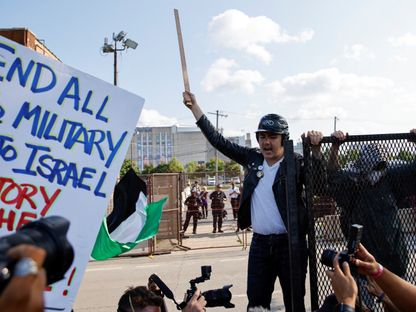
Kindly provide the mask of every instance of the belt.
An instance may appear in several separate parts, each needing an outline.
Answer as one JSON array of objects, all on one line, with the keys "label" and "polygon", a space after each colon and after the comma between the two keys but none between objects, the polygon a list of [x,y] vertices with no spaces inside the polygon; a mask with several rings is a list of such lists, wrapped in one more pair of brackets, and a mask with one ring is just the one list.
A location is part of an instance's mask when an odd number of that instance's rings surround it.
[{"label": "belt", "polygon": [[288,235],[287,233],[275,234],[271,234],[265,235],[257,233],[253,233],[253,237],[255,237],[257,239],[262,239],[266,240],[275,239],[288,239]]}]

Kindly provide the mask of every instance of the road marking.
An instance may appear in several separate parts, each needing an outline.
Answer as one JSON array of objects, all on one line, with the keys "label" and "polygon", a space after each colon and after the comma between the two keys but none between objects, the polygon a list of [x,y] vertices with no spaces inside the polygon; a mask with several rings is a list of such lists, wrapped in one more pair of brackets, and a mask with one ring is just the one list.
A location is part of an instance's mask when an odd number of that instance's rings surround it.
[{"label": "road marking", "polygon": [[247,259],[247,257],[240,257],[238,258],[228,258],[219,260],[219,262],[227,262],[238,261],[242,261]]},{"label": "road marking", "polygon": [[146,269],[149,268],[160,267],[160,265],[138,265],[134,267],[137,268],[142,268]]},{"label": "road marking", "polygon": [[123,267],[102,267],[100,268],[94,268],[86,269],[86,272],[100,271],[104,271],[119,270],[123,269]]}]

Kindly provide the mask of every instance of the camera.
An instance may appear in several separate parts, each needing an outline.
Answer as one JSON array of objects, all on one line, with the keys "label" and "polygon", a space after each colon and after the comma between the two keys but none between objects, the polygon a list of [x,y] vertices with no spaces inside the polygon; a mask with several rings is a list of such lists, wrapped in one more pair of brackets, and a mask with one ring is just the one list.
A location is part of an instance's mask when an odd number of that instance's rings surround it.
[{"label": "camera", "polygon": [[[172,292],[156,274],[152,274],[149,278],[149,280],[155,283],[166,297],[174,301],[176,305],[178,310],[183,309],[192,297],[197,289],[196,284],[209,280],[212,272],[211,266],[201,266],[201,276],[191,280],[189,282],[191,286],[186,292],[186,297],[184,302],[178,304],[175,299]],[[231,302],[232,296],[230,289],[234,285],[224,285],[223,288],[205,291],[200,293],[202,294],[207,302],[206,307],[217,307],[222,306],[226,308],[233,308],[236,306]]]},{"label": "camera", "polygon": [[16,233],[6,236],[0,238],[0,294],[14,275],[14,268],[17,261],[8,258],[6,254],[10,248],[23,244],[33,245],[42,248],[47,252],[43,266],[46,272],[47,283],[51,284],[64,278],[64,274],[68,270],[72,263],[74,258],[74,251],[72,246],[69,242],[66,237],[69,227],[69,221],[63,217],[57,216],[49,216],[51,217],[42,218],[25,225],[19,229]]},{"label": "camera", "polygon": [[[234,304],[230,303],[232,296],[230,289],[233,285],[227,285],[220,289],[210,290],[201,293],[204,297],[207,303],[205,307],[210,307],[223,306],[226,308],[234,308]],[[211,266],[201,266],[201,276],[194,279],[190,281],[191,289],[187,290],[186,301],[187,302],[191,299],[194,294],[196,290],[196,284],[203,282],[210,279],[211,273],[212,271]]]},{"label": "camera", "polygon": [[[343,251],[339,254],[339,265],[342,266],[342,263],[346,262],[351,266],[351,259],[355,254],[361,241],[362,236],[363,226],[358,224],[353,224],[350,228],[348,241],[347,246],[347,250]],[[329,267],[333,267],[333,261],[336,256],[338,252],[334,250],[330,249],[326,249],[322,252],[320,262]]]}]

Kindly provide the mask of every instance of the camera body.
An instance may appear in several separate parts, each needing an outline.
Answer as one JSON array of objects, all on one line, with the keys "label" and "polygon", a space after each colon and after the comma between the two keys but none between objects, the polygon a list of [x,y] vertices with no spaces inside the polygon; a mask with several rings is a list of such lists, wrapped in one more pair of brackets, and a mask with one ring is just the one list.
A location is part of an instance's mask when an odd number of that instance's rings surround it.
[{"label": "camera body", "polygon": [[7,253],[10,248],[23,244],[33,245],[42,248],[46,251],[46,257],[43,266],[46,272],[47,283],[51,284],[64,278],[64,275],[72,264],[74,257],[74,251],[72,246],[69,242],[66,237],[69,227],[69,221],[63,217],[57,216],[49,216],[51,217],[42,218],[25,225],[19,229],[16,233],[6,236],[0,238],[0,294],[14,275],[14,269],[16,262],[7,257]]},{"label": "camera body", "polygon": [[[174,301],[179,311],[185,307],[194,294],[197,289],[196,284],[203,282],[210,279],[211,273],[211,266],[201,266],[201,276],[191,280],[190,281],[191,288],[186,291],[186,295],[185,299],[181,304],[177,303],[172,292],[169,288],[156,274],[152,274],[149,278],[149,282],[154,282],[159,288],[163,295],[170,299]],[[236,306],[231,302],[232,295],[230,289],[233,285],[227,285],[219,289],[209,290],[201,293],[204,297],[207,303],[205,307],[217,307],[222,306],[226,308],[233,308]]]},{"label": "camera body", "polygon": [[[223,306],[226,308],[233,308],[235,305],[230,302],[232,297],[231,291],[229,290],[233,285],[224,285],[223,288],[205,291],[206,292],[201,292],[201,296],[202,294],[207,302],[206,307],[212,307]],[[210,279],[211,273],[212,271],[211,266],[201,266],[201,276],[194,279],[190,281],[191,288],[186,292],[186,297],[185,302],[187,303],[192,297],[197,289],[196,284],[203,282]]]},{"label": "camera body", "polygon": [[[355,254],[361,241],[362,236],[363,226],[358,224],[353,224],[350,228],[347,246],[347,250],[343,251],[339,254],[339,265],[342,266],[342,263],[346,262],[351,266],[351,259]],[[330,249],[326,249],[322,252],[320,262],[329,267],[333,267],[333,261],[336,256],[338,252],[334,250]]]}]

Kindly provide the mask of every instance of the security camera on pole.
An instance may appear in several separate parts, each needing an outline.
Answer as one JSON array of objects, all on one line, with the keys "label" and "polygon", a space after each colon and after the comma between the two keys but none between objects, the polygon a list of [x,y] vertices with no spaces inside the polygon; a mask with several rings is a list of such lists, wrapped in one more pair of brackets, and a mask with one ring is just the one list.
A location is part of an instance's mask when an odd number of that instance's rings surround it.
[{"label": "security camera on pole", "polygon": [[[129,48],[133,49],[137,49],[138,43],[130,39],[126,38],[127,33],[123,31],[120,31],[117,35],[113,32],[113,38],[114,44],[109,44],[108,42],[108,38],[105,38],[103,47],[101,49],[103,53],[114,53],[114,85],[117,86],[117,78],[118,74],[117,67],[117,52],[122,51],[123,51]],[[117,48],[117,44],[119,42],[122,44],[122,48]]]}]

